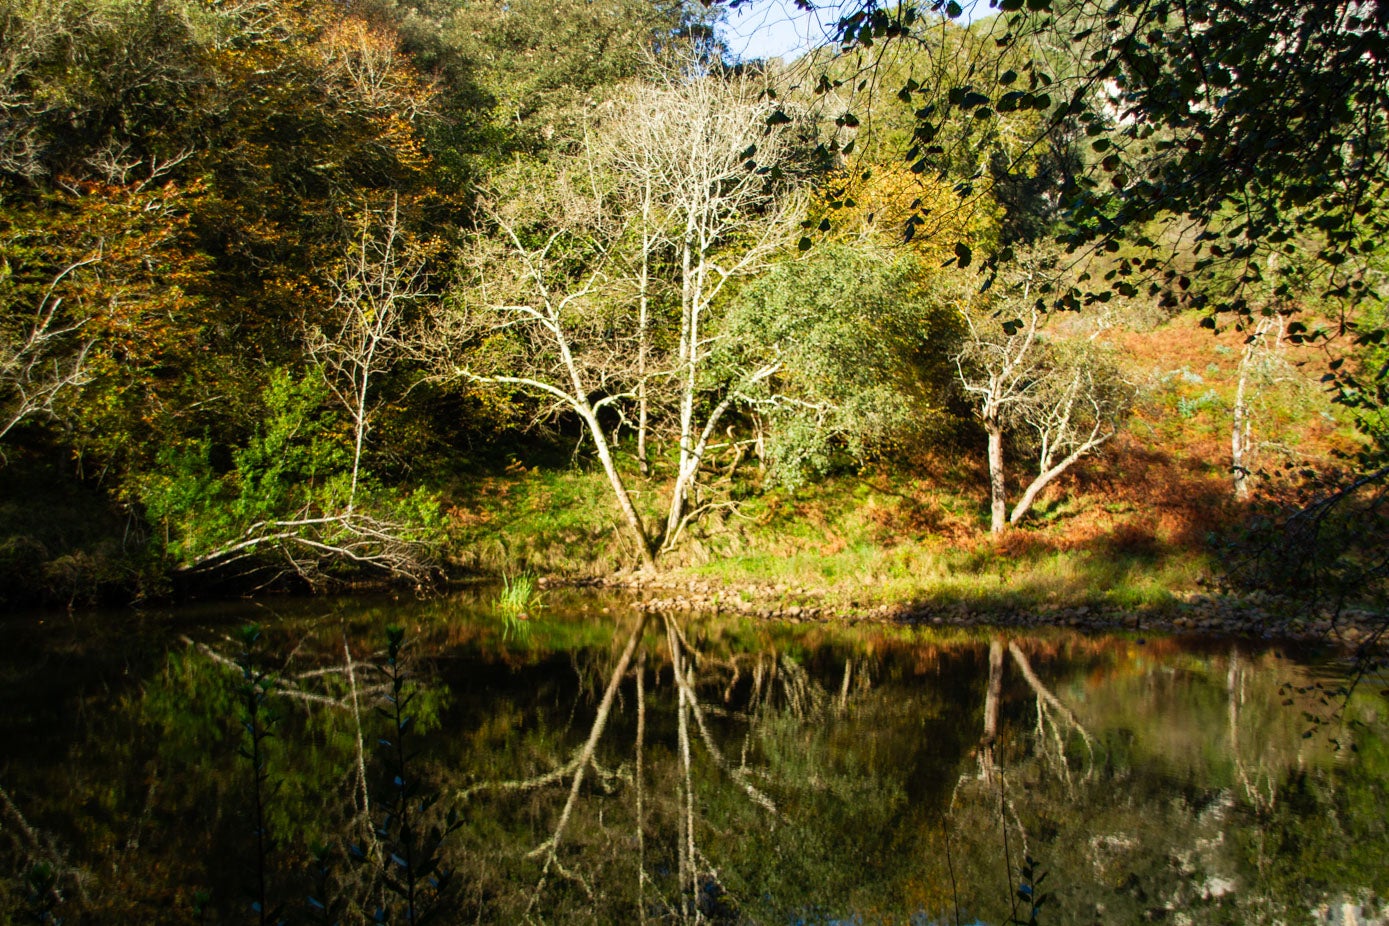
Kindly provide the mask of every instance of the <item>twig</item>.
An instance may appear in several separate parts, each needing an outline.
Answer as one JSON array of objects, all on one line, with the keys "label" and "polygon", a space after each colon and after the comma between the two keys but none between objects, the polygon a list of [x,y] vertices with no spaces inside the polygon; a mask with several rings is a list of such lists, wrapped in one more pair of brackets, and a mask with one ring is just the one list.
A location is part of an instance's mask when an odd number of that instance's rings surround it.
[{"label": "twig", "polygon": [[582,747],[570,761],[549,771],[528,779],[485,782],[474,785],[458,792],[457,797],[460,801],[469,800],[474,794],[485,791],[513,791],[532,790],[562,780],[576,771],[582,760]]}]

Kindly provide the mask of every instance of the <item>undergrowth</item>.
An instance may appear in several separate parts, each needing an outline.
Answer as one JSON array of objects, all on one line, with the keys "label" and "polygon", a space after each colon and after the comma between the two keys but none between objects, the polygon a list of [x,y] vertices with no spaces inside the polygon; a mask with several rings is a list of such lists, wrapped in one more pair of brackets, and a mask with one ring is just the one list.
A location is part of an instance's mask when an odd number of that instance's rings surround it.
[{"label": "undergrowth", "polygon": [[[1041,502],[1035,518],[997,539],[980,530],[985,505],[975,474],[964,467],[936,479],[884,471],[844,475],[798,489],[751,492],[737,507],[717,511],[699,521],[660,565],[671,576],[699,577],[737,585],[783,585],[817,595],[830,605],[874,605],[926,600],[980,607],[1030,607],[1092,603],[1128,608],[1164,606],[1176,591],[1193,588],[1208,570],[1204,494],[1218,476],[1169,463],[1163,516],[1154,517],[1150,507],[1092,475],[1087,483],[1072,479]],[[523,579],[534,574],[585,576],[625,571],[635,563],[602,474],[570,469],[524,472],[477,482],[466,513],[456,515],[468,552],[458,559],[472,569],[510,577],[496,603],[499,614],[535,592]],[[1149,491],[1159,484],[1151,463],[1121,457],[1108,462],[1112,472],[1133,467]],[[650,501],[658,491],[639,483],[638,498]]]},{"label": "undergrowth", "polygon": [[[987,534],[987,477],[982,460],[982,436],[961,432],[952,448],[903,448],[892,462],[792,489],[764,485],[754,461],[708,460],[708,501],[717,501],[661,560],[663,572],[741,585],[779,585],[822,596],[831,606],[926,601],[1009,608],[1097,604],[1125,608],[1163,607],[1211,574],[1213,540],[1251,515],[1232,495],[1229,432],[1244,335],[1231,329],[1214,336],[1183,315],[1119,334],[1127,375],[1143,388],[1128,430],[1050,486],[1023,523],[997,537]],[[570,461],[529,469],[518,463],[453,488],[454,565],[490,575],[540,574],[584,577],[629,571],[638,560],[601,470]],[[1304,349],[1288,344],[1277,357],[1277,375],[1261,382],[1251,409],[1258,446],[1256,487],[1274,484],[1263,468],[1323,465],[1345,446],[1348,424],[1300,369]],[[673,475],[671,461],[656,457],[651,478],[640,477],[629,453],[618,452],[635,504],[650,529],[659,524]],[[1028,476],[1015,448],[1009,449],[1011,495]]]}]

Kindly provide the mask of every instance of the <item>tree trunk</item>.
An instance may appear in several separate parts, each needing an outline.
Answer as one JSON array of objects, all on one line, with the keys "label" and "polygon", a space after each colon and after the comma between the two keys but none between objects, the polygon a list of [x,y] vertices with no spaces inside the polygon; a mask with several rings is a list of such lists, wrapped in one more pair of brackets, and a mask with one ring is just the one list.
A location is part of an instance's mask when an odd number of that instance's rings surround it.
[{"label": "tree trunk", "polygon": [[1260,320],[1248,341],[1240,362],[1231,433],[1231,467],[1235,496],[1241,501],[1247,500],[1250,494],[1250,472],[1249,467],[1252,463],[1252,417],[1248,399],[1252,369],[1267,346],[1267,334],[1274,321],[1274,317],[1265,317]]},{"label": "tree trunk", "polygon": [[647,449],[647,436],[649,421],[649,413],[647,389],[648,361],[650,265],[653,242],[649,233],[650,227],[651,190],[649,179],[643,191],[642,212],[642,248],[639,275],[639,303],[637,359],[637,391],[638,417],[636,455],[641,475],[648,476],[650,470]]},{"label": "tree trunk", "polygon": [[1004,650],[1002,640],[995,639],[990,643],[988,685],[986,695],[983,743],[988,746],[996,740],[998,731],[999,705],[1001,697]]},{"label": "tree trunk", "polygon": [[994,421],[987,421],[985,426],[988,434],[988,462],[991,496],[991,533],[998,534],[1003,532],[1006,526],[1006,490],[1002,441],[1003,431],[1001,423]]},{"label": "tree trunk", "polygon": [[1002,679],[1004,659],[1004,648],[1001,640],[995,638],[990,644],[988,685],[986,694],[983,735],[980,744],[979,758],[982,772],[985,780],[990,783],[994,782],[996,770],[995,752],[998,730],[999,710],[1001,701]]},{"label": "tree trunk", "polygon": [[640,644],[648,618],[644,614],[637,624],[610,676],[587,739],[573,764],[574,774],[566,802],[549,839],[530,852],[528,857],[545,856],[540,879],[532,893],[524,919],[531,920],[530,911],[541,895],[550,869],[555,865],[563,838],[580,794],[587,769],[593,762],[597,746],[604,733],[617,692],[635,652]]},{"label": "tree trunk", "polygon": [[617,470],[603,431],[591,409],[579,409],[594,441],[597,454],[611,485],[633,538],[636,541],[644,572],[655,572],[657,568],[654,550],[643,523]]},{"label": "tree trunk", "polygon": [[1023,518],[1035,501],[1038,494],[1048,485],[1082,457],[1096,449],[1113,434],[1093,438],[1078,448],[1059,463],[1038,475],[1027,487],[1009,517],[1009,524],[1015,524]]},{"label": "tree trunk", "polygon": [[354,423],[354,449],[349,491],[345,514],[349,519],[353,515],[355,507],[355,497],[360,477],[360,468],[368,422],[368,408],[367,403],[369,382],[374,356],[374,344],[372,344],[361,372],[360,387],[356,395],[356,405],[352,412]]},{"label": "tree trunk", "polygon": [[636,453],[640,473],[644,476],[650,475],[650,467],[647,446],[647,437],[649,426],[649,405],[644,370],[645,366],[644,345],[643,343],[643,353],[638,365],[642,370],[641,377],[637,388],[638,408],[638,427]]},{"label": "tree trunk", "polygon": [[679,469],[674,487],[661,547],[668,548],[674,541],[679,532],[687,511],[687,502],[691,490],[696,484],[698,473],[710,436],[733,401],[731,396],[724,398],[710,413],[704,429],[693,445],[687,448],[688,440],[683,434]]},{"label": "tree trunk", "polygon": [[638,549],[644,572],[653,573],[657,570],[654,549],[639,514],[636,510],[615,463],[603,429],[591,404],[585,397],[588,393],[578,364],[560,327],[557,314],[551,311],[552,331],[561,361],[569,375],[572,395],[563,397],[580,416],[587,426],[595,445],[595,449]]},{"label": "tree trunk", "polygon": [[1231,434],[1231,467],[1235,497],[1241,501],[1246,501],[1250,494],[1246,454],[1251,434],[1251,424],[1246,401],[1246,393],[1248,377],[1248,363],[1242,363],[1240,370],[1234,407]]}]

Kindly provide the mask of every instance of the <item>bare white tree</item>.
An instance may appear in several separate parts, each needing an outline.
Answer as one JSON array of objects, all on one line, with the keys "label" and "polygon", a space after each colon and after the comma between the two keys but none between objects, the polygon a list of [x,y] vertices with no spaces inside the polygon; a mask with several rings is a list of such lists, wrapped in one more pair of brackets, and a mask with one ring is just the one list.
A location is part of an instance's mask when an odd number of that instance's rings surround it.
[{"label": "bare white tree", "polygon": [[[1034,307],[1028,307],[1024,320],[1002,323],[986,314],[967,310],[962,313],[968,330],[964,346],[955,359],[960,382],[975,404],[975,412],[986,432],[991,504],[990,531],[1001,533],[1006,527],[1006,477],[1003,448],[1004,432],[1020,419],[1022,406],[1033,400],[1039,381],[1039,351],[1034,350],[1044,315]],[[1024,286],[1024,302],[1029,293]]]},{"label": "bare white tree", "polygon": [[[494,190],[485,211],[494,235],[475,237],[465,260],[469,276],[456,298],[439,313],[421,339],[442,377],[459,376],[476,383],[517,389],[546,401],[548,408],[576,413],[593,444],[645,569],[655,569],[655,551],[615,460],[608,432],[600,416],[607,407],[631,398],[629,341],[613,330],[625,321],[612,315],[606,293],[614,249],[625,228],[606,193],[591,182],[591,162],[584,156],[565,166],[543,190],[532,185],[530,197],[517,190]],[[549,231],[536,236],[528,225],[538,205]]]},{"label": "bare white tree", "polygon": [[[748,73],[705,73],[698,60],[683,57],[659,69],[655,82],[637,88],[630,102],[631,114],[622,131],[634,174],[650,176],[674,245],[680,296],[678,348],[674,372],[678,409],[676,432],[679,450],[676,477],[663,535],[663,549],[675,542],[688,518],[700,467],[721,419],[736,400],[739,384],[732,384],[702,418],[698,413],[707,363],[719,336],[711,319],[714,304],[729,282],[761,270],[768,258],[788,242],[802,211],[798,195],[771,179],[785,165],[792,145],[784,114],[763,77]],[[776,373],[774,366],[748,372],[744,380],[761,380]]]},{"label": "bare white tree", "polygon": [[[751,77],[670,69],[658,84],[642,86],[570,159],[560,159],[547,181],[536,166],[490,193],[485,211],[493,234],[476,238],[468,252],[469,278],[423,339],[441,374],[523,391],[579,418],[606,474],[644,569],[655,570],[657,557],[672,546],[698,509],[690,504],[701,463],[724,415],[756,384],[780,368],[775,358],[751,369],[712,371],[709,362],[719,336],[712,322],[715,301],[729,282],[758,268],[788,240],[799,212],[799,196],[770,175],[790,150],[784,127],[771,120],[775,107]],[[677,472],[663,531],[653,536],[642,520],[614,457],[614,444],[603,418],[619,418],[622,406],[636,401],[639,409],[639,458],[645,457],[649,386],[658,382],[670,389],[679,412],[673,429],[680,446]],[[670,357],[653,349],[655,317],[650,308],[656,251],[668,247],[680,296],[678,328],[668,340],[679,347]],[[635,257],[625,248],[638,241]]]},{"label": "bare white tree", "polygon": [[328,281],[334,298],[328,314],[336,320],[330,330],[314,327],[305,332],[309,353],[323,368],[325,382],[347,412],[354,429],[348,494],[339,509],[286,512],[282,518],[262,520],[249,525],[240,535],[206,552],[180,571],[189,572],[228,567],[243,560],[262,561],[271,556],[313,586],[327,579],[330,566],[350,565],[384,572],[390,576],[423,584],[429,578],[429,543],[415,526],[358,505],[363,458],[376,405],[372,388],[403,351],[407,306],[425,295],[424,261],[408,252],[402,234],[397,200],[385,211],[364,210],[358,219],[357,235],[347,250],[342,266]]},{"label": "bare white tree", "polygon": [[415,77],[399,47],[399,39],[391,32],[370,26],[359,20],[348,19],[330,27],[318,41],[326,64],[325,77],[337,87],[336,100],[342,105],[365,113],[390,115],[408,120],[414,120],[429,114],[434,87]]},{"label": "bare white tree", "polygon": [[35,91],[34,72],[68,37],[61,4],[34,4],[30,11],[8,6],[3,13],[3,39],[0,43],[0,171],[32,180],[43,175],[41,125],[52,106],[43,93]]},{"label": "bare white tree", "polygon": [[1242,501],[1249,499],[1257,445],[1253,435],[1254,407],[1253,395],[1261,383],[1266,383],[1275,377],[1280,366],[1278,349],[1282,342],[1286,319],[1283,315],[1273,314],[1260,317],[1246,339],[1238,369],[1237,385],[1231,425],[1231,470],[1236,498]]},{"label": "bare white tree", "polygon": [[[776,802],[756,784],[757,772],[748,763],[748,744],[779,694],[802,722],[822,719],[829,700],[824,691],[793,660],[773,654],[755,654],[754,691],[745,714],[700,702],[700,681],[732,687],[741,671],[736,659],[717,662],[696,651],[675,619],[646,612],[638,619],[608,674],[591,723],[582,743],[545,771],[525,779],[481,781],[456,793],[462,803],[484,794],[519,794],[567,784],[567,796],[546,839],[526,854],[542,863],[539,878],[527,901],[528,914],[540,901],[553,873],[569,879],[591,894],[593,889],[578,871],[566,869],[560,856],[585,793],[584,782],[596,780],[605,789],[631,785],[636,800],[637,894],[644,899],[647,883],[652,883],[644,859],[647,800],[644,767],[646,712],[646,630],[655,623],[663,633],[675,686],[674,787],[654,801],[676,814],[677,897],[669,910],[680,921],[704,921],[696,903],[702,878],[713,874],[697,843],[697,830],[701,825],[694,767],[700,743],[714,766],[772,819],[782,818]],[[634,768],[624,763],[614,771],[600,765],[598,750],[614,712],[626,710],[621,690],[629,673],[634,676],[638,730],[633,750]],[[720,746],[719,727],[708,718],[715,711],[722,717],[740,716],[748,723],[741,756]],[[817,719],[805,716],[807,701],[820,705]],[[644,921],[648,911],[642,908],[637,919]]]},{"label": "bare white tree", "polygon": [[[598,137],[598,144],[610,143],[608,148],[598,155],[615,169],[619,195],[626,203],[632,217],[629,232],[632,244],[621,251],[622,275],[630,282],[636,306],[636,442],[635,453],[642,475],[650,475],[648,442],[651,420],[651,380],[655,350],[653,343],[653,313],[659,292],[667,282],[656,271],[656,263],[670,250],[670,215],[665,203],[658,199],[658,181],[663,153],[644,137],[609,132]],[[646,113],[628,108],[619,111],[614,122],[621,124],[644,119]],[[635,100],[628,100],[626,106],[635,106]]]},{"label": "bare white tree", "polygon": [[89,379],[87,359],[94,342],[81,334],[87,320],[62,313],[63,296],[58,295],[59,287],[81,269],[99,262],[102,254],[98,251],[58,271],[45,289],[31,318],[10,338],[0,329],[0,442],[19,424],[30,417],[53,415],[55,402],[61,393],[85,384]]},{"label": "bare white tree", "polygon": [[[1104,325],[1097,326],[1087,338],[1048,339],[1043,332],[1048,317],[1030,298],[1036,274],[1030,270],[1021,283],[1018,317],[1002,320],[1006,312],[989,313],[972,307],[962,311],[967,331],[964,346],[955,359],[960,384],[975,403],[975,411],[986,432],[991,507],[990,530],[996,534],[1025,517],[1041,491],[1082,458],[1093,453],[1116,434],[1131,405],[1133,391],[1096,341]],[[1003,439],[1007,433],[1019,431],[1030,436],[1036,453],[1036,472],[1009,513]]]},{"label": "bare white tree", "polygon": [[351,417],[354,428],[351,480],[345,514],[350,517],[354,511],[364,448],[374,407],[370,394],[374,378],[388,371],[403,346],[402,335],[407,305],[423,297],[425,284],[424,261],[402,253],[398,197],[387,212],[378,213],[368,210],[360,216],[358,233],[341,271],[330,280],[334,298],[331,314],[336,316],[336,331],[329,333],[315,327],[308,332],[308,347],[313,358],[324,367],[328,385]]},{"label": "bare white tree", "polygon": [[1050,366],[1033,395],[1033,401],[1020,406],[1020,416],[1032,434],[1037,455],[1035,473],[1009,515],[1009,524],[1016,524],[1027,514],[1040,492],[1082,458],[1092,454],[1116,435],[1132,404],[1133,390],[1093,339],[1056,345],[1050,353]]}]

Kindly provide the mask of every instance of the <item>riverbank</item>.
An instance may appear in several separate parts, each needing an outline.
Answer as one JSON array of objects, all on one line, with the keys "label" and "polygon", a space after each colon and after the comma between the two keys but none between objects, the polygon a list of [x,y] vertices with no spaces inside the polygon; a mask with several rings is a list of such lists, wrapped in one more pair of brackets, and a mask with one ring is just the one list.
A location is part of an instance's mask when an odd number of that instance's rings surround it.
[{"label": "riverbank", "polygon": [[[1149,458],[1132,445],[1120,445],[1106,462],[1109,476],[1077,481],[1044,500],[1037,517],[996,537],[981,531],[977,472],[936,469],[931,477],[888,471],[837,477],[795,490],[772,488],[745,499],[737,508],[710,510],[662,560],[663,571],[653,578],[630,572],[634,557],[615,524],[601,474],[583,470],[518,472],[476,482],[449,511],[453,527],[443,559],[450,586],[529,574],[552,584],[624,588],[649,608],[677,612],[717,612],[788,621],[875,621],[901,625],[1059,627],[1091,632],[1194,634],[1323,641],[1352,647],[1375,635],[1387,619],[1372,612],[1309,613],[1303,604],[1263,594],[1216,594],[1222,564],[1209,538],[1227,535],[1241,512],[1216,503],[1227,491],[1216,467]],[[127,568],[103,567],[99,574],[123,577],[127,583],[58,582],[57,566],[10,571],[15,581],[0,590],[0,607],[120,605],[119,590],[140,590],[138,548],[125,552],[112,541],[109,559]],[[21,527],[41,540],[85,511],[38,522],[36,506]],[[171,599],[236,597],[236,585],[168,591]],[[360,593],[385,587],[360,578],[344,579],[337,590]],[[116,525],[85,516],[82,524],[113,537]],[[1154,484],[1168,487],[1155,504],[1144,503]],[[107,563],[93,553],[80,562]]]},{"label": "riverbank", "polygon": [[640,608],[654,612],[737,614],[757,619],[791,622],[874,622],[916,626],[995,627],[1023,629],[1061,628],[1087,632],[1124,632],[1237,637],[1327,643],[1345,647],[1378,646],[1389,616],[1367,608],[1311,609],[1302,603],[1259,592],[1244,594],[1222,594],[1200,591],[1174,593],[1170,601],[1158,606],[1127,608],[1087,604],[1060,604],[1020,607],[1010,602],[959,601],[841,602],[817,589],[784,584],[746,583],[735,585],[696,578],[635,574],[573,579],[541,577],[540,588],[587,587],[624,590],[635,595]]}]

